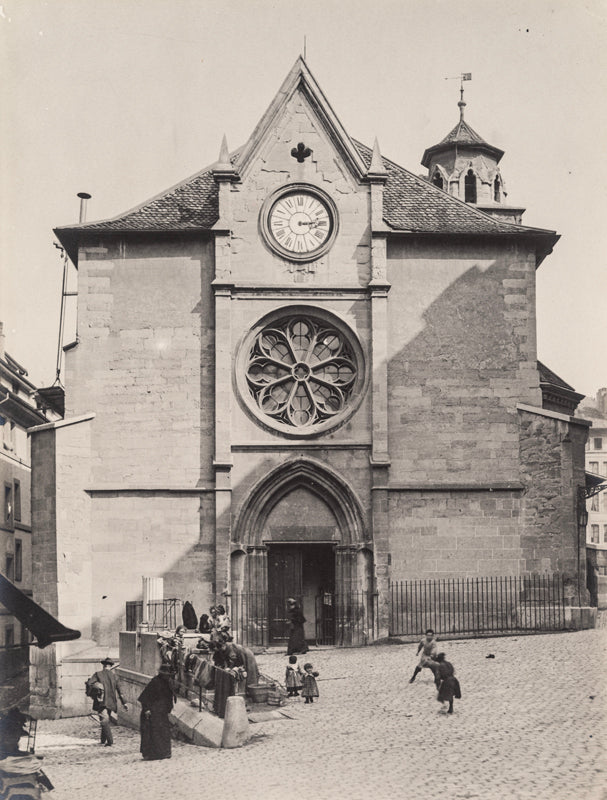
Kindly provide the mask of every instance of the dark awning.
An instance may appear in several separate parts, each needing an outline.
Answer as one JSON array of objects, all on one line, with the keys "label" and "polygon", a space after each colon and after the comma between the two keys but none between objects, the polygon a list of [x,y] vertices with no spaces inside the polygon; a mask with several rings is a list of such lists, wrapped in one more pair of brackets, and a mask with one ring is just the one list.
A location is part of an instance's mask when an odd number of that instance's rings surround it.
[{"label": "dark awning", "polygon": [[5,576],[0,573],[0,601],[9,611],[12,615],[18,619],[25,628],[31,632],[36,639],[37,646],[43,648],[54,642],[78,639],[81,635],[80,631],[67,628],[8,580]]},{"label": "dark awning", "polygon": [[586,498],[589,498],[598,493],[606,489],[607,489],[607,477],[597,475],[593,473],[585,472],[585,490]]}]

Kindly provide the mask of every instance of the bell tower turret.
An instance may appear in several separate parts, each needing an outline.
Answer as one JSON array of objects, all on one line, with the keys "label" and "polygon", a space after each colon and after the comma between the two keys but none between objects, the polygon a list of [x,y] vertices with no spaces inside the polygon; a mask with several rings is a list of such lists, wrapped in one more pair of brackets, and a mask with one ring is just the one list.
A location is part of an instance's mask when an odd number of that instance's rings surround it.
[{"label": "bell tower turret", "polygon": [[499,166],[504,151],[486,142],[464,119],[466,105],[462,81],[460,89],[460,99],[458,103],[460,118],[457,124],[444,139],[437,144],[425,150],[421,163],[428,169],[428,179],[435,186],[472,205],[492,216],[511,222],[520,224],[525,209],[506,205],[505,201],[507,194]]}]

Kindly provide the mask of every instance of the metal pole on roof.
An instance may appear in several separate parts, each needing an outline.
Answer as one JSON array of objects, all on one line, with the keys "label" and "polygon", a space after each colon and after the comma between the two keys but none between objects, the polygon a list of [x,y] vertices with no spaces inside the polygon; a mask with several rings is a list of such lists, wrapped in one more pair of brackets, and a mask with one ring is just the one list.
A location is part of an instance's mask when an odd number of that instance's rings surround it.
[{"label": "metal pole on roof", "polygon": [[[63,342],[65,319],[65,298],[77,293],[67,292],[68,269],[69,258],[63,247],[55,243],[55,247],[59,248],[64,258],[61,299],[59,327],[56,368],[56,376],[55,383],[62,385],[60,377],[63,348]],[[79,224],[83,224],[86,220],[86,214],[87,202],[91,197],[90,193],[80,192],[76,195],[80,199],[79,220]]]},{"label": "metal pole on roof", "polygon": [[56,377],[55,382],[62,386],[60,378],[62,353],[64,324],[65,318],[65,302],[68,271],[68,257],[63,248],[60,248],[64,257],[62,286],[60,310],[59,330],[58,339],[56,370]]}]

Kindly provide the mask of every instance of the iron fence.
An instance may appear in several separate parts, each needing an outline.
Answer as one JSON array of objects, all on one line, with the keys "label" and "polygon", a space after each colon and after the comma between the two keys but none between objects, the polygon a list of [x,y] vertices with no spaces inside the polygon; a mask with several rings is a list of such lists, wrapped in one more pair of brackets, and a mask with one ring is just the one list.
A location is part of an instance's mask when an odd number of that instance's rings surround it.
[{"label": "iron fence", "polygon": [[[295,597],[307,618],[306,639],[318,645],[348,646],[368,644],[377,637],[377,593],[360,591],[340,594],[326,592],[314,598]],[[265,646],[287,642],[291,624],[286,609],[286,597],[256,592],[243,592],[232,595],[230,599],[230,613],[232,624],[232,632],[237,642],[250,646]]]},{"label": "iron fence", "polygon": [[[152,601],[147,604],[148,610],[148,626],[150,630],[175,630],[177,626],[181,624],[182,620],[181,615],[182,603],[180,599],[172,598],[156,601]],[[127,601],[126,606],[126,631],[136,631],[138,626],[143,620],[143,601]]]},{"label": "iron fence", "polygon": [[392,582],[390,588],[390,635],[418,635],[430,627],[438,634],[493,634],[511,632],[566,630],[564,582],[561,574],[547,575],[517,576]]}]

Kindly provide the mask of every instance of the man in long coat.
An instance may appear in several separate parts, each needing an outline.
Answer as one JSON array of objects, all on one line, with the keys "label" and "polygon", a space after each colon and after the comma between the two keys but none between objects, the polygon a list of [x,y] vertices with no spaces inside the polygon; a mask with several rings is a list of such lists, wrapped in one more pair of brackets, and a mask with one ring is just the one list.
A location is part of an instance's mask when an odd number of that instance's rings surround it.
[{"label": "man in long coat", "polygon": [[99,684],[104,688],[97,693],[92,693],[93,699],[93,710],[99,713],[101,728],[101,744],[108,746],[113,745],[113,737],[111,728],[112,712],[117,714],[117,698],[119,698],[125,710],[129,709],[123,697],[117,674],[110,669],[115,663],[111,658],[107,657],[101,661],[103,669],[95,673],[87,680],[87,684],[90,688],[95,684]]},{"label": "man in long coat", "polygon": [[162,664],[157,675],[153,677],[140,695],[138,699],[142,706],[140,721],[141,744],[140,749],[144,760],[159,760],[171,757],[171,734],[169,716],[175,701],[175,697],[171,683],[172,668],[167,664]]}]

